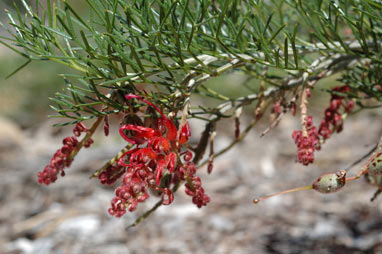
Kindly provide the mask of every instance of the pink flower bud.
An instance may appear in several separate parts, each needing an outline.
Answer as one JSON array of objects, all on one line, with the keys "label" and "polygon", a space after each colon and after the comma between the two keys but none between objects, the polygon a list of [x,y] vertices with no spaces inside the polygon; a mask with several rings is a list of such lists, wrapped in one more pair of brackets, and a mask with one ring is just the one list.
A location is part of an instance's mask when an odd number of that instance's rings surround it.
[{"label": "pink flower bud", "polygon": [[164,205],[168,205],[172,203],[174,199],[174,197],[173,192],[169,189],[166,188],[163,192],[162,195],[162,204]]}]

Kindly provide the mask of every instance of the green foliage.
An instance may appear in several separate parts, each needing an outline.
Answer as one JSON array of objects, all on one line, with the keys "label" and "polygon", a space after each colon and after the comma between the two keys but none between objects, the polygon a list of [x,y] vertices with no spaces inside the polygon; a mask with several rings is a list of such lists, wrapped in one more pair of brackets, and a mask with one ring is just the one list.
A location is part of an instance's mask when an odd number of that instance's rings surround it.
[{"label": "green foliage", "polygon": [[[368,74],[369,83],[356,84],[362,81],[348,74],[343,77],[344,82],[350,82],[368,94],[379,92],[373,88],[380,80],[378,68],[381,57],[381,16],[382,4],[376,1],[321,1],[278,1],[212,1],[202,0],[156,1],[88,0],[89,18],[84,18],[66,1],[46,0],[46,4],[36,0],[34,11],[24,0],[25,16],[17,6],[15,13],[7,12],[11,27],[3,26],[10,32],[11,38],[2,37],[2,43],[26,58],[28,63],[32,60],[50,60],[73,68],[77,72],[63,76],[67,84],[68,93],[58,93],[54,100],[57,104],[53,108],[63,117],[79,121],[100,115],[121,111],[124,107],[114,99],[118,91],[138,93],[142,84],[153,99],[164,105],[172,105],[168,110],[176,112],[181,109],[185,98],[190,94],[197,93],[223,101],[235,100],[205,86],[205,81],[228,71],[239,70],[251,77],[265,80],[267,86],[283,86],[289,80],[300,77],[305,73],[312,79],[325,69],[331,68],[329,74],[347,69],[349,64],[363,66],[362,61],[368,61],[373,68],[363,67]],[[277,70],[273,74],[269,70],[263,76],[264,68]],[[111,110],[102,112],[100,104]],[[212,111],[200,108],[201,112],[210,113]],[[372,95],[380,101],[381,95]],[[321,62],[312,65],[317,58]]]}]

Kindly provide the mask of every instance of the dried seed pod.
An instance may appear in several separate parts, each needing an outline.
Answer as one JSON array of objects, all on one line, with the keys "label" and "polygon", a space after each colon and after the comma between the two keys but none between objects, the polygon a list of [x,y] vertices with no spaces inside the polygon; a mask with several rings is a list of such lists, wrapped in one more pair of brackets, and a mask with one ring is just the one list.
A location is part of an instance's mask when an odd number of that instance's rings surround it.
[{"label": "dried seed pod", "polygon": [[379,187],[382,187],[382,152],[380,151],[379,151],[371,158],[367,166],[368,174],[369,179],[371,183]]},{"label": "dried seed pod", "polygon": [[104,135],[107,136],[109,135],[110,126],[109,123],[109,117],[107,114],[104,118]]},{"label": "dried seed pod", "polygon": [[346,171],[344,170],[339,170],[338,172],[325,174],[319,177],[312,185],[314,190],[315,190],[321,193],[330,193],[335,192],[342,188],[345,185],[346,181]]},{"label": "dried seed pod", "polygon": [[240,135],[240,116],[242,113],[242,107],[240,107],[235,110],[235,119],[234,117],[235,125],[235,138],[238,139]]},{"label": "dried seed pod", "polygon": [[214,155],[214,139],[216,135],[216,131],[213,131],[210,137],[210,152],[208,162],[208,164],[207,171],[209,175],[211,173],[213,169]]},{"label": "dried seed pod", "polygon": [[253,203],[256,204],[266,199],[283,194],[306,190],[313,189],[321,193],[330,193],[335,192],[342,188],[345,184],[347,180],[346,177],[346,171],[344,170],[340,170],[335,173],[329,173],[322,175],[316,180],[314,181],[312,185],[301,187],[280,192],[253,200]]},{"label": "dried seed pod", "polygon": [[376,191],[370,201],[374,201],[381,192],[382,194],[382,152],[380,147],[379,150],[373,155],[372,156],[368,163],[366,167],[367,171],[367,176],[370,183],[378,187],[377,191]]}]

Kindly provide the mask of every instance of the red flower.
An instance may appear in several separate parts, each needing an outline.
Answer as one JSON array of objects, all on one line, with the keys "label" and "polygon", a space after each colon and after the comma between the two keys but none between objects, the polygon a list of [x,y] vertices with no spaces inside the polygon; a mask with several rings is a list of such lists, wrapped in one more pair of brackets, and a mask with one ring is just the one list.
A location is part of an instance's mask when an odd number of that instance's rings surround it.
[{"label": "red flower", "polygon": [[[157,120],[156,127],[152,128],[134,124],[126,124],[122,126],[119,131],[120,135],[128,142],[136,145],[136,147],[122,155],[118,162],[121,166],[126,167],[126,172],[123,178],[123,182],[121,186],[117,188],[116,193],[117,198],[112,199],[112,206],[109,210],[110,214],[118,217],[123,215],[125,210],[133,211],[139,203],[145,201],[149,196],[146,190],[151,189],[162,193],[162,205],[168,205],[173,202],[174,196],[172,192],[162,181],[164,176],[179,170],[181,163],[179,157],[181,145],[187,142],[191,134],[190,128],[187,122],[182,128],[178,136],[178,131],[174,123],[162,113],[159,108],[144,98],[130,94],[125,96],[127,100],[134,99],[140,100],[152,107],[162,116]],[[187,159],[191,160],[190,152],[187,152]]]}]

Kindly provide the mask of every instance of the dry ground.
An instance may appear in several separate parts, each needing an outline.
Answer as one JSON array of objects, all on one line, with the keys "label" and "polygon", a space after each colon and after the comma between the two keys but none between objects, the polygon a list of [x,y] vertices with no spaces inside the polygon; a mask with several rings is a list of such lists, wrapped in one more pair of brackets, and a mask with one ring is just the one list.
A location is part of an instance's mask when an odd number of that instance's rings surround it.
[{"label": "dry ground", "polygon": [[[105,138],[100,136],[92,149],[80,153],[72,167],[67,170],[67,175],[48,187],[36,184],[36,173],[43,168],[69,130],[54,134],[49,122],[37,128],[22,131],[12,123],[1,120],[0,129],[0,253],[99,254],[193,253],[242,254],[259,253],[382,253],[382,196],[372,203],[368,201],[375,189],[362,179],[349,183],[341,192],[325,195],[310,191],[281,196],[256,205],[252,204],[252,198],[285,189],[309,184],[320,174],[345,167],[368,151],[376,143],[381,127],[382,113],[374,111],[356,115],[345,122],[345,131],[333,137],[316,156],[316,163],[308,168],[294,163],[296,149],[291,138],[291,132],[299,127],[297,119],[286,117],[279,126],[264,138],[258,136],[266,126],[258,126],[243,143],[215,161],[215,167],[211,175],[207,175],[205,167],[198,172],[212,201],[207,207],[198,210],[181,189],[176,195],[174,204],[161,208],[152,216],[134,228],[125,228],[135,217],[153,204],[153,200],[141,205],[136,213],[127,215],[120,219],[110,217],[107,212],[114,188],[102,186],[95,180],[89,180],[89,175],[125,145],[118,136]],[[233,138],[229,129],[218,134],[216,150],[225,145]],[[195,137],[202,127],[195,124],[191,127]],[[349,175],[356,174],[356,167],[350,171]],[[226,126],[232,126],[229,121]]]}]

